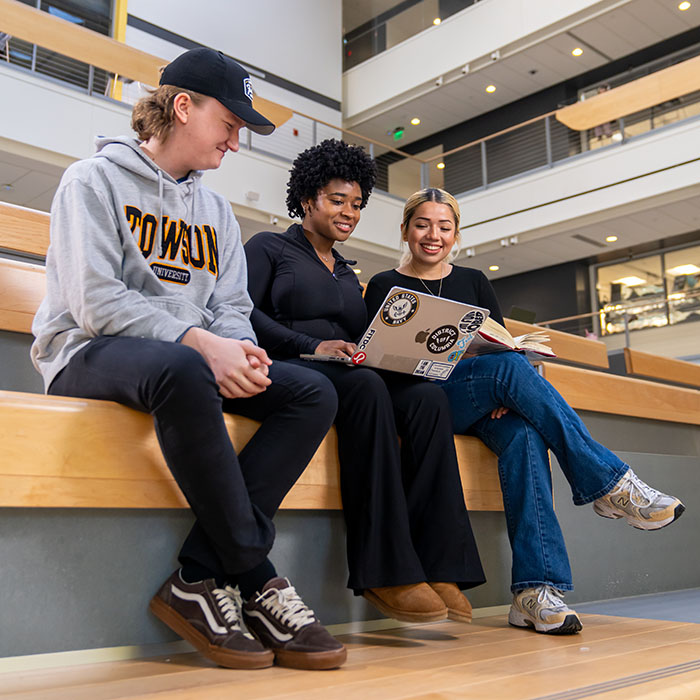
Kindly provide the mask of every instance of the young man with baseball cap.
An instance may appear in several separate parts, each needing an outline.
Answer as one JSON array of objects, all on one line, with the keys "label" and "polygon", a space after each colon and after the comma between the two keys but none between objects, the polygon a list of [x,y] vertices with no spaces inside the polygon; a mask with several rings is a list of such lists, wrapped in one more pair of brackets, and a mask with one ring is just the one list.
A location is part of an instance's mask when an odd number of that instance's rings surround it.
[{"label": "young man with baseball cap", "polygon": [[[216,663],[233,668],[261,668],[275,663],[296,668],[334,668],[345,662],[345,648],[327,632],[286,578],[279,577],[267,555],[275,538],[272,517],[332,424],[337,404],[334,389],[318,372],[271,361],[257,343],[248,318],[251,310],[240,230],[227,200],[201,185],[202,170],[217,168],[228,151],[238,151],[239,130],[244,127],[269,135],[275,126],[253,108],[250,78],[243,68],[221,52],[200,48],[184,53],[165,68],[158,88],[134,107],[131,124],[139,137],[98,138],[96,155],[67,168],[51,207],[51,242],[47,257],[47,293],[34,321],[32,358],[50,394],[112,400],[152,415],[164,458],[197,518],[179,554],[180,566],[162,586],[149,606],[160,619]],[[261,427],[237,456],[226,430],[221,409],[262,421]]]}]

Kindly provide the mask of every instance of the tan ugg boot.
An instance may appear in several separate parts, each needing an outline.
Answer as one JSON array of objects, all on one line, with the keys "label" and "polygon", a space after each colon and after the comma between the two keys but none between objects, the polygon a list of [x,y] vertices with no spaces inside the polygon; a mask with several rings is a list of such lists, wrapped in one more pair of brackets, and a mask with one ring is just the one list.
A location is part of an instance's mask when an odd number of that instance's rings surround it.
[{"label": "tan ugg boot", "polygon": [[452,620],[468,623],[472,623],[472,607],[469,601],[454,583],[440,582],[430,582],[429,585],[439,596],[447,608],[447,617]]},{"label": "tan ugg boot", "polygon": [[407,622],[428,622],[441,620],[447,618],[447,609],[440,597],[426,582],[413,584],[371,588],[363,591],[363,596],[388,617]]}]

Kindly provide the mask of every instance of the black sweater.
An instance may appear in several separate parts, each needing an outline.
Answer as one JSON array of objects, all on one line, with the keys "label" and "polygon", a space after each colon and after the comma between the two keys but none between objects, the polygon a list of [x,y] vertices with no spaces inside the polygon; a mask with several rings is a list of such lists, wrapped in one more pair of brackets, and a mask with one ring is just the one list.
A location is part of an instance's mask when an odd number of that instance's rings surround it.
[{"label": "black sweater", "polygon": [[251,321],[259,342],[274,358],[281,359],[296,357],[302,353],[313,353],[320,341],[338,339],[355,343],[367,326],[367,317],[360,284],[349,262],[333,249],[334,269],[332,274],[318,257],[299,224],[294,224],[284,233],[262,232],[256,235],[245,244],[248,267],[248,289],[255,307],[251,315]]},{"label": "black sweater", "polygon": [[[441,293],[441,297],[448,299],[489,309],[491,318],[503,325],[503,317],[493,287],[483,273],[477,269],[461,267],[454,265],[451,272],[443,278]],[[365,299],[369,320],[373,318],[391,288],[397,286],[420,292],[427,293],[426,285],[433,294],[437,296],[440,289],[440,280],[423,280],[402,274],[393,269],[372,276],[365,293]]]}]

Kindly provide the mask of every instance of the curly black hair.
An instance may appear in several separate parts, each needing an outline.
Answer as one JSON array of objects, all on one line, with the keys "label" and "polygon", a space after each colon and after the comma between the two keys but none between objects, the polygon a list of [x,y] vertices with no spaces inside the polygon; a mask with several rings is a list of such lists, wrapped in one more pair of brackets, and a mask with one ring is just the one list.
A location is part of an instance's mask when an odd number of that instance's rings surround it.
[{"label": "curly black hair", "polygon": [[362,192],[361,208],[365,207],[375,183],[376,177],[376,166],[373,160],[361,147],[349,145],[339,140],[327,139],[299,154],[292,166],[287,187],[287,204],[289,216],[303,218],[304,214],[302,202],[316,197],[321,189],[335,178],[348,182],[357,182]]}]

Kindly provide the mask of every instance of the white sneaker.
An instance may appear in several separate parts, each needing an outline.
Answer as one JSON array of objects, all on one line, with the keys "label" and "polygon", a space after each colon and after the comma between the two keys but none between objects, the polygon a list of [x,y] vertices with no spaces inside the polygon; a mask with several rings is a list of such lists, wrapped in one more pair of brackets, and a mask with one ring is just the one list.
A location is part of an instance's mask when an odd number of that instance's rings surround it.
[{"label": "white sneaker", "polygon": [[566,635],[578,633],[582,629],[582,625],[575,611],[569,609],[563,601],[563,593],[550,585],[541,585],[536,587],[520,590],[514,593],[508,621],[510,625],[518,627],[530,627],[541,633]]},{"label": "white sneaker", "polygon": [[662,493],[654,489],[638,478],[630,468],[611,491],[593,502],[593,509],[600,516],[613,519],[624,518],[629,524],[638,529],[647,530],[654,530],[659,529],[673,522],[684,512],[685,508],[679,499]]}]

